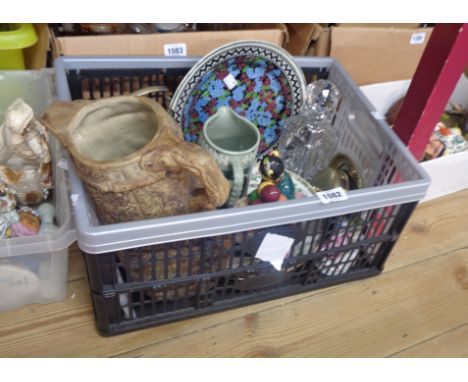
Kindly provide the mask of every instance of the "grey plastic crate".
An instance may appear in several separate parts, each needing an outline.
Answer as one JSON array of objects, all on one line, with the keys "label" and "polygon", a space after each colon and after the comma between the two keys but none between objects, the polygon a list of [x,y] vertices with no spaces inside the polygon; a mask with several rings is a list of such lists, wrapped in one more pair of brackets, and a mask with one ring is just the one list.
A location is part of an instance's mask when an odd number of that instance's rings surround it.
[{"label": "grey plastic crate", "polygon": [[[322,69],[328,71],[328,78],[338,86],[343,98],[336,121],[342,133],[339,151],[348,155],[364,170],[363,177],[367,187],[363,189],[350,191],[348,200],[328,205],[321,204],[317,197],[279,203],[216,211],[109,225],[100,225],[91,203],[70,162],[70,172],[72,195],[76,219],[79,247],[87,253],[101,253],[166,242],[231,233],[239,231],[342,215],[362,210],[418,201],[423,198],[429,184],[428,176],[346,73],[338,62],[329,58],[296,58],[302,68]],[[61,57],[55,64],[59,100],[72,100],[67,75],[71,70],[87,70],[144,69],[189,68],[197,62],[197,58],[184,58],[176,59],[141,57],[126,58],[122,57],[102,58],[96,57]]]},{"label": "grey plastic crate", "polygon": [[[424,196],[429,183],[428,177],[405,147],[336,61],[329,58],[299,58],[297,60],[309,82],[314,78],[328,78],[338,86],[343,97],[334,120],[341,132],[339,151],[351,157],[362,170],[365,188],[350,191],[348,200],[325,205],[315,197],[290,201],[108,225],[100,224],[82,183],[77,177],[72,161],[68,161],[72,198],[75,214],[79,246],[85,253],[89,281],[98,330],[101,334],[110,335],[280,297],[375,275],[379,273],[418,201]],[[56,60],[56,81],[60,100],[94,99],[130,93],[138,88],[154,85],[166,85],[172,92],[197,58],[121,57],[67,57]],[[269,263],[255,258],[260,244],[268,232],[293,238],[294,242],[280,269],[276,269]],[[164,95],[155,93],[150,96],[165,105]]]}]

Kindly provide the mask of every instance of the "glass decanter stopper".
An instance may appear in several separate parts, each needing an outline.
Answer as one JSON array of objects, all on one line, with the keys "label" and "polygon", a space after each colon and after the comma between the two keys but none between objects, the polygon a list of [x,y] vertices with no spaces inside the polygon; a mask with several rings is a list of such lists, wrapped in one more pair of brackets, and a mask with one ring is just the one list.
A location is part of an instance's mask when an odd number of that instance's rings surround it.
[{"label": "glass decanter stopper", "polygon": [[308,85],[304,102],[300,113],[286,120],[284,129],[279,142],[279,148],[287,169],[310,181],[317,172],[327,167],[331,159],[336,152],[339,138],[338,129],[332,124],[340,98],[339,90],[333,83],[327,80],[318,80]]}]

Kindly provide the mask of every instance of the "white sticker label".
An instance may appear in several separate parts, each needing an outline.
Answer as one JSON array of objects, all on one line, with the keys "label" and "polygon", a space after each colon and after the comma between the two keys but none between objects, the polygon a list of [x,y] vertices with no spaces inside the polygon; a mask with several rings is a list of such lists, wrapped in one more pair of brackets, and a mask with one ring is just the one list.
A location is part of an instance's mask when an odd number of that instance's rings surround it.
[{"label": "white sticker label", "polygon": [[274,268],[280,271],[284,259],[289,253],[294,242],[294,239],[283,235],[273,234],[267,233],[264,238],[256,254],[256,258],[265,261],[270,262]]},{"label": "white sticker label", "polygon": [[416,44],[420,44],[424,43],[426,35],[426,32],[415,32],[417,33],[413,33],[410,40],[410,44],[412,45]]},{"label": "white sticker label", "polygon": [[78,194],[71,194],[70,197],[73,207],[74,205],[75,207],[78,200],[80,195]]},{"label": "white sticker label", "polygon": [[61,158],[57,164],[58,166],[59,167],[67,171],[68,171],[68,163],[66,159],[62,158],[62,160]]},{"label": "white sticker label", "polygon": [[346,200],[348,199],[348,197],[345,190],[342,187],[338,187],[333,189],[316,193],[320,200],[323,204],[327,204],[332,202],[336,202]]},{"label": "white sticker label", "polygon": [[174,44],[165,44],[164,47],[164,52],[165,56],[187,56],[187,50],[186,43],[178,43]]},{"label": "white sticker label", "polygon": [[379,111],[372,111],[371,113],[375,119],[380,120],[386,119],[385,118],[385,116]]},{"label": "white sticker label", "polygon": [[230,74],[226,76],[223,80],[223,81],[228,88],[230,90],[234,89],[237,85],[237,81],[234,76],[230,73]]}]

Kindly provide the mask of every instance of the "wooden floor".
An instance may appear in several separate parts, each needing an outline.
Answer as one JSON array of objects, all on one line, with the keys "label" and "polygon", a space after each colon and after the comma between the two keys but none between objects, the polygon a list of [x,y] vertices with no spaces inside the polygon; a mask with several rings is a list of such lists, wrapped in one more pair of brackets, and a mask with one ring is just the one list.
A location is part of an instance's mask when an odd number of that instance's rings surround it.
[{"label": "wooden floor", "polygon": [[418,206],[389,259],[384,273],[376,277],[273,301],[108,338],[97,335],[88,290],[83,258],[75,245],[71,250],[68,296],[63,302],[46,305],[31,305],[15,311],[0,313],[0,356],[23,357],[185,357],[193,356],[258,357],[467,357],[468,351],[468,190]]}]

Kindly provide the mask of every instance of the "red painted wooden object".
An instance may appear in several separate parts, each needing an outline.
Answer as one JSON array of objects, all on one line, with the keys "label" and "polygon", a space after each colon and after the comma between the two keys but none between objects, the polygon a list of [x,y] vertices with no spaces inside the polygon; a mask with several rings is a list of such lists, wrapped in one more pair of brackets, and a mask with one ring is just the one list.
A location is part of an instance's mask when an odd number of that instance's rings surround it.
[{"label": "red painted wooden object", "polygon": [[419,63],[394,127],[395,131],[417,159],[421,160],[426,145],[447,103],[449,98],[465,67],[468,63],[468,24],[437,24],[434,28],[433,32]]}]

